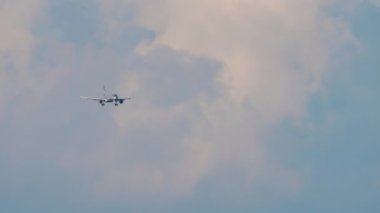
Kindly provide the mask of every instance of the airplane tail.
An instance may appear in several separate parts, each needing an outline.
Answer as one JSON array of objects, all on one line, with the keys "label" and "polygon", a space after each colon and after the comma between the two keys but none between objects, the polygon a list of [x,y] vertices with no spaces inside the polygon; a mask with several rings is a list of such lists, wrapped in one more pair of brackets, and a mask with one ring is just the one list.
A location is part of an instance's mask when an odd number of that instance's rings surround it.
[{"label": "airplane tail", "polygon": [[107,94],[105,85],[103,85],[104,96],[108,95]]}]

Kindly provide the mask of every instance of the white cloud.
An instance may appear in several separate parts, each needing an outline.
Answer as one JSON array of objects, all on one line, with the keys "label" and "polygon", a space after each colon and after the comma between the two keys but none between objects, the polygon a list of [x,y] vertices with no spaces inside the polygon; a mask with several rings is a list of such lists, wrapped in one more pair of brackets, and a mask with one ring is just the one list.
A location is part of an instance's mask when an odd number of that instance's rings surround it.
[{"label": "white cloud", "polygon": [[[13,98],[18,95],[23,91],[33,88],[38,83],[33,80],[34,78],[28,70],[28,66],[32,55],[32,49],[37,45],[38,40],[32,32],[32,27],[36,18],[39,16],[40,12],[43,8],[45,0],[36,0],[24,1],[18,0],[14,1],[8,0],[4,0],[0,2],[0,26],[2,32],[0,36],[0,61],[1,65],[0,78],[0,93],[3,98],[0,104],[0,118],[4,112],[4,101],[7,101],[7,98]],[[9,97],[10,94],[14,97]]]},{"label": "white cloud", "polygon": [[[107,175],[104,186],[111,184],[110,188],[116,191],[119,185],[126,185],[128,189],[144,188],[148,194],[158,192],[173,194],[187,194],[192,192],[203,178],[226,168],[238,168],[243,171],[246,183],[251,186],[258,177],[269,175],[270,171],[277,167],[278,162],[271,162],[270,154],[265,149],[262,137],[274,125],[287,118],[301,118],[307,114],[306,106],[311,96],[323,88],[324,78],[328,75],[329,65],[336,62],[334,57],[347,45],[352,45],[356,42],[344,21],[333,17],[323,10],[332,5],[331,1],[275,0],[196,0],[192,1],[178,0],[138,0],[114,0],[101,3],[103,14],[110,27],[109,36],[119,33],[111,29],[122,29],[124,24],[119,17],[124,17],[123,11],[134,11],[134,25],[145,27],[157,34],[153,42],[142,42],[136,51],[146,56],[159,47],[165,46],[184,53],[217,61],[222,65],[221,72],[213,78],[212,84],[218,85],[218,96],[210,96],[206,90],[190,99],[158,110],[150,100],[131,108],[127,113],[120,113],[116,115],[119,127],[120,140],[127,140],[129,130],[139,124],[141,128],[160,128],[164,126],[170,129],[168,134],[174,134],[177,120],[184,120],[191,125],[180,137],[168,139],[178,142],[173,144],[159,143],[175,154],[169,167],[165,158],[158,159],[158,165],[152,166],[152,162],[138,163],[119,168]],[[129,85],[135,85],[134,89],[144,95],[144,79],[140,78],[137,70],[135,78],[129,72],[123,78],[128,83],[122,83],[121,87],[124,91],[133,89]],[[293,175],[283,175],[284,184],[295,185]],[[335,7],[347,3],[342,1],[334,1]],[[123,149],[118,145],[116,149],[119,156]],[[119,162],[111,157],[110,162]]]},{"label": "white cloud", "polygon": [[[104,130],[106,141],[98,141],[81,149],[70,147],[76,150],[74,154],[62,153],[64,165],[97,177],[85,178],[94,180],[95,190],[98,196],[154,196],[173,197],[191,195],[204,180],[209,178],[220,184],[222,191],[249,190],[257,184],[272,185],[285,193],[296,193],[302,183],[299,176],[274,160],[263,139],[273,126],[286,119],[302,119],[307,113],[307,105],[311,96],[322,89],[324,80],[329,74],[329,66],[339,60],[337,56],[347,54],[343,50],[346,45],[356,45],[355,39],[351,34],[346,22],[325,12],[330,5],[355,7],[347,4],[356,1],[324,0],[309,1],[301,0],[118,0],[98,1],[106,25],[100,26],[103,45],[76,46],[49,37],[49,55],[53,65],[45,61],[41,65],[43,76],[34,76],[30,71],[31,52],[41,39],[32,33],[32,26],[47,1],[42,0],[26,1],[8,1],[0,2],[0,25],[4,33],[0,37],[1,72],[0,77],[0,94],[6,97],[0,104],[0,119],[5,106],[4,102],[21,94],[46,91],[50,88],[62,73],[70,73],[77,78],[79,70],[87,72],[78,77],[87,80],[89,74],[94,82],[109,74],[120,73],[118,89],[124,95],[132,94],[136,99],[126,104],[113,115],[117,125],[108,128],[100,124],[92,127]],[[126,42],[130,35],[122,36],[127,27],[146,28],[157,36],[147,41],[142,39],[135,55],[125,50],[115,51],[107,42],[115,44]],[[94,73],[87,70],[96,70],[105,74]],[[67,120],[73,115],[68,113]]]}]

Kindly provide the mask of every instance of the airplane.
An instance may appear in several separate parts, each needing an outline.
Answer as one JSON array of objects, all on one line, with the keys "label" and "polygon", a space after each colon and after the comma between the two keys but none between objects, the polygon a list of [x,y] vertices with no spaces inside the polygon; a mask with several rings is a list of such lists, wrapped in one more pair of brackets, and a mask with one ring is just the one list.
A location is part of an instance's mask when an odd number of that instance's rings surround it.
[{"label": "airplane", "polygon": [[106,90],[104,85],[103,87],[104,93],[103,97],[92,97],[80,96],[81,99],[84,99],[98,101],[103,107],[105,104],[106,103],[114,103],[115,106],[118,106],[118,104],[123,104],[124,101],[132,99],[131,97],[123,98],[119,98],[117,94],[107,95],[106,94]]}]

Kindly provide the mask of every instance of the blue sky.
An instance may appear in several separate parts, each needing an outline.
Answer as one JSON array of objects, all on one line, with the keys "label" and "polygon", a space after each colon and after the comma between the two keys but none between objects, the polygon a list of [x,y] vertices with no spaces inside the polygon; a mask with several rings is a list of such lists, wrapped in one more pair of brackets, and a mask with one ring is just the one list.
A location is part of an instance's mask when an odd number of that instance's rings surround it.
[{"label": "blue sky", "polygon": [[[322,0],[307,2],[298,0],[282,1],[180,0],[122,0],[96,1],[21,0],[1,2],[0,7],[0,26],[2,30],[0,45],[0,182],[0,212],[370,212],[380,211],[379,124],[380,88],[379,58],[380,10],[376,1],[334,1]],[[96,103],[79,99],[80,95],[93,96],[103,95],[102,85],[122,96],[134,96],[133,100],[118,107],[110,105],[103,107]]]}]

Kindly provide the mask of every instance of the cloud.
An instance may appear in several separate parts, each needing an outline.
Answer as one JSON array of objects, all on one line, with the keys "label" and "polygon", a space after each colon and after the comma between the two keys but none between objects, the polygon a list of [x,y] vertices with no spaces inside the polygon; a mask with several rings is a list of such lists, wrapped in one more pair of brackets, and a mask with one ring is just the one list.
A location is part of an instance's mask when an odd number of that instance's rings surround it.
[{"label": "cloud", "polygon": [[45,4],[46,0],[16,1],[11,1],[5,0],[0,3],[0,24],[2,32],[0,42],[0,58],[1,68],[0,77],[1,81],[0,88],[0,93],[3,98],[0,104],[0,117],[4,117],[5,107],[5,102],[11,98],[15,101],[14,98],[20,96],[23,92],[34,89],[37,83],[35,77],[31,74],[29,65],[31,61],[33,49],[35,48],[39,41],[32,31],[34,22],[38,19]]},{"label": "cloud", "polygon": [[[329,16],[322,11],[328,5],[327,1],[306,2],[297,0],[288,2],[280,1],[227,1],[197,1],[193,2],[175,1],[156,1],[153,5],[148,1],[140,1],[137,5],[137,22],[158,34],[154,42],[142,44],[139,51],[143,52],[161,45],[167,45],[174,49],[220,61],[223,66],[223,72],[218,79],[224,87],[227,97],[239,105],[249,102],[254,102],[255,109],[258,113],[276,121],[290,115],[301,115],[308,96],[320,88],[321,81],[326,71],[332,54],[347,41],[352,43],[353,39],[344,23]],[[162,10],[162,14],[157,13]]]},{"label": "cloud", "polygon": [[[120,87],[122,91],[133,91],[141,95],[141,99],[133,102],[127,112],[115,113],[115,119],[118,124],[117,136],[113,140],[120,142],[106,145],[107,149],[115,150],[108,157],[108,164],[123,164],[105,175],[101,191],[123,191],[183,195],[191,194],[204,178],[217,175],[218,171],[233,169],[242,170],[245,185],[253,186],[257,179],[270,175],[274,168],[281,167],[280,163],[272,161],[263,139],[273,126],[286,119],[303,119],[307,114],[307,104],[311,96],[322,89],[324,81],[329,74],[331,65],[338,61],[337,55],[344,54],[345,47],[357,44],[345,21],[328,13],[326,8],[346,4],[342,1],[312,1],[294,0],[290,1],[206,0],[185,1],[179,0],[142,1],[124,0],[114,0],[100,3],[104,19],[109,27],[108,37],[117,36],[125,26],[134,25],[148,29],[156,35],[153,39],[142,41],[136,50],[140,57],[153,58],[165,53],[164,49],[169,48],[183,57],[172,56],[173,63],[178,63],[186,69],[174,69],[170,64],[158,63],[147,71],[141,66],[130,67],[131,61],[126,59],[125,74],[121,76]],[[175,80],[189,70],[197,68],[192,64],[200,58],[217,62],[220,66],[220,72],[212,71],[215,67],[205,68],[204,73],[208,77],[211,69],[212,79],[207,81],[213,87],[191,90],[181,99],[182,90],[195,82],[188,78],[196,72],[183,79]],[[144,141],[145,145],[141,151],[152,145],[159,147],[156,151],[166,153],[150,160],[143,160],[150,155],[143,155],[132,163],[127,160],[114,159],[132,147],[121,145],[121,141]],[[154,96],[149,98],[150,94],[163,98],[167,95],[172,95],[177,88],[179,92],[172,97],[178,97],[173,101],[166,100],[164,105],[158,106]],[[284,184],[294,185],[294,175],[286,175],[285,171],[282,176]],[[143,132],[148,138],[131,134],[133,130]],[[179,123],[185,124],[181,130],[177,129]],[[157,81],[149,83],[153,77],[157,75]],[[236,180],[231,180],[230,184],[238,184]],[[125,17],[129,17],[127,22],[123,22]],[[167,138],[167,134],[176,136]],[[146,64],[153,63],[147,59]],[[160,132],[165,131],[164,137]],[[188,58],[187,62],[181,58]]]},{"label": "cloud", "polygon": [[[199,190],[204,180],[219,183],[215,188],[237,189],[243,191],[251,189],[260,184],[273,186],[280,191],[297,191],[302,183],[297,174],[275,161],[265,143],[265,136],[271,133],[272,127],[287,119],[304,119],[307,115],[307,105],[311,96],[323,89],[323,83],[331,70],[330,65],[337,62],[347,46],[357,44],[345,21],[327,12],[331,1],[276,0],[196,0],[192,1],[176,0],[120,0],[98,1],[100,11],[83,15],[81,24],[66,20],[67,13],[58,14],[51,21],[56,23],[40,26],[45,29],[34,34],[32,28],[46,2],[37,0],[26,3],[21,1],[5,1],[0,9],[1,25],[8,34],[4,34],[0,42],[2,66],[0,93],[10,99],[7,91],[13,87],[12,96],[30,97],[29,92],[42,98],[46,95],[59,103],[72,104],[73,100],[67,94],[77,97],[73,87],[81,90],[95,84],[100,85],[105,81],[113,83],[120,95],[131,95],[136,98],[115,110],[112,123],[107,116],[104,120],[94,120],[90,125],[81,119],[75,120],[78,124],[70,123],[70,118],[79,116],[67,109],[61,121],[63,126],[72,124],[75,137],[61,136],[67,149],[75,149],[70,154],[63,152],[56,153],[63,167],[92,180],[92,189],[99,197],[154,197],[158,195],[169,198],[187,196]],[[80,16],[77,5],[63,3],[67,10],[73,10],[74,16]],[[89,22],[93,25],[80,31],[74,30]],[[79,142],[91,140],[89,145],[78,148]],[[42,60],[32,56],[41,50]],[[111,111],[92,111],[86,108],[89,112],[106,114]],[[78,130],[87,126],[94,129],[84,132]],[[84,35],[97,34],[88,41]],[[40,104],[37,99],[29,98],[33,104]],[[345,4],[341,1],[334,1],[335,6]],[[85,133],[102,136],[89,138]],[[58,98],[51,90],[62,95]],[[2,102],[0,107],[10,106]]]}]

